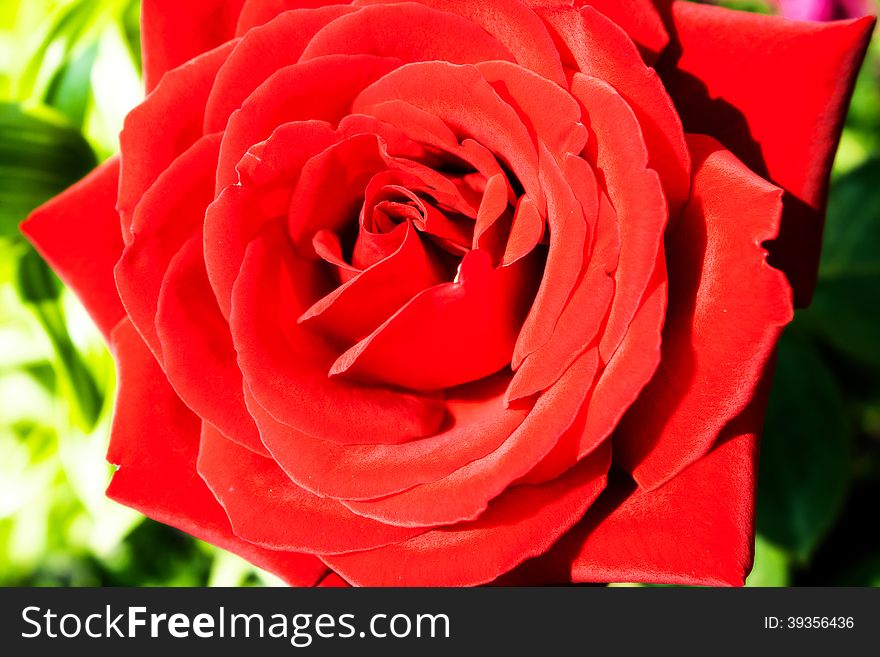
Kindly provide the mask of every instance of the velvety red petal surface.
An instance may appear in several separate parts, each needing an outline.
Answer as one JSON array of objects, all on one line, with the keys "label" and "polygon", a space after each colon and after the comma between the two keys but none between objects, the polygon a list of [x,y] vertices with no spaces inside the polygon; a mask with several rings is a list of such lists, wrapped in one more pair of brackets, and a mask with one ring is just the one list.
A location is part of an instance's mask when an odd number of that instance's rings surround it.
[{"label": "velvety red petal surface", "polygon": [[598,78],[616,90],[628,103],[637,117],[647,146],[651,166],[661,177],[672,217],[676,215],[687,198],[689,186],[689,164],[683,130],[676,109],[656,72],[645,65],[634,45],[623,30],[597,11],[589,7],[580,11],[560,10],[542,11],[541,15],[552,29],[571,66],[585,75]]},{"label": "velvety red petal surface", "polygon": [[115,207],[119,175],[119,158],[113,158],[72,187],[34,211],[21,226],[22,231],[59,276],[75,292],[108,341],[112,329],[125,315],[113,277],[113,268],[121,255],[123,246],[118,216]]},{"label": "velvety red petal surface", "polygon": [[439,60],[459,64],[476,63],[489,60],[513,60],[512,54],[486,31],[474,23],[454,14],[437,11],[416,3],[405,3],[397,5],[378,5],[365,7],[357,12],[338,18],[318,32],[306,48],[302,56],[303,61],[334,54],[365,54],[396,58],[406,62],[429,61]]},{"label": "velvety red petal surface", "polygon": [[585,104],[597,142],[596,164],[603,177],[608,196],[617,214],[620,237],[619,258],[614,276],[616,287],[610,313],[599,342],[600,355],[606,362],[613,355],[637,311],[648,284],[656,270],[669,210],[659,176],[651,166],[650,146],[642,137],[635,113],[625,101],[612,87],[596,78],[576,74],[572,83],[573,92]]},{"label": "velvety red petal surface", "polygon": [[211,49],[232,38],[244,0],[184,0],[143,0],[141,24],[144,77],[147,91],[152,90],[166,72]]},{"label": "velvety red petal surface", "polygon": [[660,367],[627,416],[615,440],[615,460],[628,469],[643,488],[657,488],[710,450],[723,426],[739,414],[751,400],[783,327],[793,316],[790,287],[783,273],[767,264],[763,243],[777,235],[781,191],[754,174],[711,137],[691,136],[689,142],[696,169],[692,197],[679,222],[667,236],[670,291]]},{"label": "velvety red petal surface", "polygon": [[[263,143],[263,157],[249,177],[260,177],[267,185],[232,185],[224,189],[206,211],[204,227],[206,269],[220,308],[225,318],[229,317],[232,293],[247,247],[267,221],[275,216],[275,206],[280,205],[283,214],[289,193],[282,191],[280,200],[273,199],[279,187],[295,184],[304,163],[337,141],[337,136],[329,124],[317,121],[306,121],[286,124],[277,128],[270,139]],[[273,148],[285,155],[283,159],[272,156]],[[248,162],[247,158],[239,163],[240,167]]]},{"label": "velvety red petal surface", "polygon": [[201,421],[178,399],[152,355],[130,322],[123,319],[112,333],[111,346],[119,370],[119,383],[108,460],[119,467],[106,491],[108,496],[149,516],[242,556],[257,565],[273,572],[292,585],[313,585],[326,573],[326,567],[312,555],[266,550],[238,538],[233,534],[226,515],[196,471]]},{"label": "velvety red petal surface", "polygon": [[213,174],[219,148],[218,136],[210,135],[200,139],[170,164],[140,199],[131,222],[131,237],[114,271],[119,294],[130,318],[160,363],[162,359],[161,345],[156,334],[155,319],[162,282],[170,262],[185,243],[200,232],[207,207],[213,197]]},{"label": "velvety red petal surface", "polygon": [[369,336],[341,355],[332,366],[330,374],[374,382],[387,383],[417,390],[431,390],[464,384],[493,374],[509,364],[517,334],[535,289],[537,263],[534,258],[523,259],[512,265],[493,269],[488,253],[476,250],[468,252],[462,261],[458,280],[453,283],[444,283],[421,292]]},{"label": "velvety red petal surface", "polygon": [[282,228],[277,224],[269,226],[249,247],[233,293],[231,327],[240,366],[247,384],[257,402],[279,421],[316,437],[351,444],[403,442],[434,433],[446,416],[442,398],[362,386],[327,376],[332,360],[332,353],[324,343],[297,323],[298,318],[320,294],[314,293],[319,280],[313,263],[305,261],[295,255]]},{"label": "velvety red petal surface", "polygon": [[419,484],[440,480],[455,471],[494,452],[506,441],[527,416],[527,411],[504,408],[504,390],[508,375],[501,375],[446,393],[446,403],[449,418],[435,435],[397,445],[344,445],[315,438],[280,423],[258,405],[252,403],[251,410],[259,426],[263,441],[281,467],[300,485],[317,494],[352,500],[375,499],[403,491]]},{"label": "velvety red petal surface", "polygon": [[356,515],[335,500],[316,496],[292,482],[272,459],[262,457],[228,440],[207,424],[203,424],[198,459],[198,471],[224,508],[236,535],[252,543],[272,549],[306,551],[312,554],[350,552],[398,543],[422,533],[424,529],[395,527]]},{"label": "velvety red petal surface", "polygon": [[800,22],[680,1],[673,4],[672,17],[673,42],[660,64],[661,73],[689,132],[708,134],[716,138],[753,170],[786,191],[780,237],[772,246],[773,260],[791,280],[797,306],[808,305],[815,284],[830,170],[853,87],[875,19],[871,17],[842,22]]},{"label": "velvety red petal surface", "polygon": [[741,586],[752,565],[754,544],[754,510],[758,457],[758,433],[763,423],[770,378],[768,373],[760,392],[744,413],[725,429],[717,447],[659,489],[648,491],[639,488],[623,472],[612,470],[608,487],[577,526],[544,555],[527,563],[496,583],[504,585],[518,585],[581,582],[638,582],[692,585]]},{"label": "velvety red petal surface", "polygon": [[245,0],[240,14],[236,30],[236,34],[240,36],[255,28],[268,22],[283,12],[296,9],[308,9],[319,8],[330,5],[341,4],[332,0]]},{"label": "velvety red petal surface", "polygon": [[205,114],[205,132],[209,133],[223,129],[231,114],[266,80],[279,69],[296,63],[314,35],[328,23],[355,10],[342,4],[318,9],[284,13],[265,25],[245,33],[218,73],[209,97]]},{"label": "velvety red petal surface", "polygon": [[577,360],[556,385],[542,395],[524,421],[497,450],[464,466],[445,477],[384,498],[360,502],[345,502],[346,506],[360,514],[394,524],[410,526],[449,524],[474,519],[485,510],[489,501],[500,495],[512,484],[532,469],[576,423],[584,396],[595,369],[595,360],[588,355]]},{"label": "velvety red petal surface", "polygon": [[155,322],[157,334],[162,348],[164,371],[178,395],[196,413],[230,439],[264,456],[268,456],[253,419],[245,406],[241,371],[238,367],[228,325],[219,311],[205,273],[201,233],[193,236],[171,261],[162,283]]},{"label": "velvety red petal surface", "polygon": [[217,192],[240,181],[235,167],[252,146],[269,138],[275,129],[289,121],[322,120],[335,123],[350,113],[352,99],[367,86],[398,66],[400,62],[392,58],[363,55],[344,56],[332,55],[292,65],[278,70],[263,83],[230,118],[223,140],[217,174]]},{"label": "velvety red petal surface", "polygon": [[661,16],[657,10],[654,0],[581,0],[580,4],[588,4],[609,18],[616,24],[621,27],[638,46],[647,63],[653,64],[669,42],[669,36],[666,30]]},{"label": "velvety red petal surface", "polygon": [[492,503],[485,513],[475,521],[428,532],[408,541],[373,550],[342,555],[326,555],[321,558],[350,583],[365,586],[461,586],[483,584],[508,571],[527,558],[544,552],[556,538],[576,522],[604,488],[609,459],[606,451],[583,462],[555,481],[541,486],[521,486],[510,489]]},{"label": "velvety red petal surface", "polygon": [[193,59],[164,77],[160,85],[138,106],[127,115],[120,137],[121,169],[117,207],[122,218],[123,238],[130,242],[130,226],[135,209],[144,193],[176,159],[202,137],[205,105],[217,72],[231,51],[233,44],[227,44]]}]

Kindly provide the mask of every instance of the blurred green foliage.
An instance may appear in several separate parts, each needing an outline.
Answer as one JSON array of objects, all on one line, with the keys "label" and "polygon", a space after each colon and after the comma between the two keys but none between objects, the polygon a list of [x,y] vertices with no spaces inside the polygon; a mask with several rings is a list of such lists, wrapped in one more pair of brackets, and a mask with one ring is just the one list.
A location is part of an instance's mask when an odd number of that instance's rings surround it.
[{"label": "blurred green foliage", "polygon": [[[77,302],[20,235],[16,227],[29,211],[76,181],[115,151],[124,115],[141,97],[138,0],[0,0],[0,401],[0,585],[238,585],[278,583],[241,560],[107,500],[103,493],[112,469],[104,461],[114,386],[114,366],[97,332]],[[876,36],[858,86],[837,160],[819,285],[813,307],[799,313],[782,341],[762,451],[756,560],[749,586],[783,586],[795,584],[880,586],[880,531],[875,520],[880,491],[880,40]],[[732,0],[723,4],[768,12],[767,2]]]}]

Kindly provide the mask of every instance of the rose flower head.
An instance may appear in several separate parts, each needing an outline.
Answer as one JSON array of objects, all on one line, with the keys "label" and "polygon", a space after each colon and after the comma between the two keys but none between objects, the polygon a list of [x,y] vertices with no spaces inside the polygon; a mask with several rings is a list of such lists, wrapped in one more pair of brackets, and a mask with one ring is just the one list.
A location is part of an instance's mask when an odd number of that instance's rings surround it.
[{"label": "rose flower head", "polygon": [[585,1],[358,0],[348,3],[283,0],[144,0],[142,22],[147,98],[126,118],[119,155],[32,215],[22,229],[88,308],[113,351],[120,376],[108,460],[118,466],[107,495],[154,518],[243,556],[297,586],[330,578],[356,585],[466,585],[628,581],[741,585],[752,564],[758,443],[777,339],[814,286],[830,164],[873,20],[804,24],[684,2],[599,0]]}]

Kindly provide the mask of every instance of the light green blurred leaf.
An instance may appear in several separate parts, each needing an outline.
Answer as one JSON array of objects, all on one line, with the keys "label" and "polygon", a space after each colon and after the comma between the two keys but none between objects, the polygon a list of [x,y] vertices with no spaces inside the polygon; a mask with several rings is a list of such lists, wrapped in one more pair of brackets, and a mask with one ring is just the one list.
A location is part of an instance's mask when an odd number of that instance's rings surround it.
[{"label": "light green blurred leaf", "polygon": [[789,330],[780,341],[778,362],[762,441],[758,495],[758,530],[763,538],[788,551],[801,562],[805,562],[840,513],[851,475],[849,470],[851,430],[837,383],[811,344]]},{"label": "light green blurred leaf", "polygon": [[104,397],[95,380],[94,376],[70,338],[60,296],[61,286],[54,274],[35,251],[29,248],[19,260],[18,287],[23,300],[33,311],[51,341],[62,372],[65,385],[61,391],[69,396],[75,410],[74,417],[77,424],[86,429],[94,427],[103,406]]},{"label": "light green blurred leaf", "polygon": [[756,539],[755,560],[753,569],[747,579],[746,586],[753,587],[784,587],[790,585],[791,577],[791,558],[786,552],[766,540],[759,534]]},{"label": "light green blurred leaf", "polygon": [[27,64],[10,67],[0,65],[7,77],[8,97],[20,102],[37,103],[53,108],[65,116],[72,125],[81,129],[102,161],[118,150],[118,136],[124,116],[142,99],[138,0],[68,0],[52,4],[53,8],[29,46],[15,53],[15,57]]},{"label": "light green blurred leaf", "polygon": [[18,225],[32,209],[79,180],[97,164],[94,153],[79,131],[65,123],[61,117],[49,110],[38,108],[27,110],[18,105],[0,102],[0,237],[15,240],[18,235]]}]

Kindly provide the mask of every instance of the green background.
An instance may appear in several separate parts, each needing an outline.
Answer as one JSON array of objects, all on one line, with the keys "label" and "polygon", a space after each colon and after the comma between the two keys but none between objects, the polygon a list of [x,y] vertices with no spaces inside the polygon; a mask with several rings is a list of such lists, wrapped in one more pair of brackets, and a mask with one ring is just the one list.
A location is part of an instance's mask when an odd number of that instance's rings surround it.
[{"label": "green background", "polygon": [[[86,313],[20,235],[17,226],[32,208],[59,192],[114,153],[123,118],[141,96],[137,0],[0,0],[0,585],[224,585],[275,584],[279,581],[237,558],[107,500],[103,493],[112,469],[104,460],[115,381],[112,361]],[[759,488],[757,557],[749,586],[836,585],[880,586],[880,154],[880,40],[876,37],[861,75],[836,164],[819,285],[813,307],[799,313],[783,338],[763,444]],[[762,10],[762,2],[751,2],[731,4]]]}]

